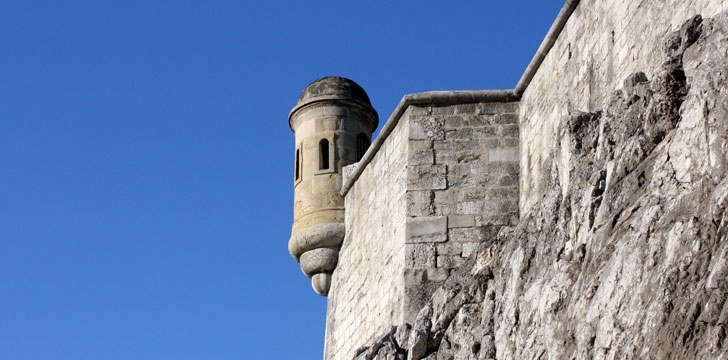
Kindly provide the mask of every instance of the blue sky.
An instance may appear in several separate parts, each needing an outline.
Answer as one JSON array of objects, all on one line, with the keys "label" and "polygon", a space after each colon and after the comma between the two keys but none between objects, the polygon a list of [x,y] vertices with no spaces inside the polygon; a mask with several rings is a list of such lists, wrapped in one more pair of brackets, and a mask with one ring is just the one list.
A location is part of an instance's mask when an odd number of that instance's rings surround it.
[{"label": "blue sky", "polygon": [[326,299],[315,294],[286,248],[292,220],[293,136],[286,119],[303,87],[321,76],[340,75],[358,82],[368,93],[383,125],[404,94],[432,90],[497,89],[514,87],[560,9],[564,1],[402,1],[331,2],[277,1],[64,1],[0,0],[0,359],[320,359],[323,351]]}]

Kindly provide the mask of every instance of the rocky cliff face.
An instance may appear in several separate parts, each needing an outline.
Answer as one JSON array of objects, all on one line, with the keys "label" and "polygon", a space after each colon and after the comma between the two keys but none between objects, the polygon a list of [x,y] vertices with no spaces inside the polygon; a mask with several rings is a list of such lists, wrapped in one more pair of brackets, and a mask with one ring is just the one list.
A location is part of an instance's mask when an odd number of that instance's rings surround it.
[{"label": "rocky cliff face", "polygon": [[360,349],[356,359],[471,359],[672,358],[728,358],[728,215],[728,13],[713,19],[692,18],[680,30],[667,36],[664,47],[665,62],[653,80],[640,73],[630,76],[599,113],[574,112],[562,121],[559,151],[555,155],[546,181],[549,189],[527,214],[522,214],[518,227],[503,229],[495,239],[483,239],[482,250],[455,272],[420,311],[415,323],[394,326],[378,340]]}]

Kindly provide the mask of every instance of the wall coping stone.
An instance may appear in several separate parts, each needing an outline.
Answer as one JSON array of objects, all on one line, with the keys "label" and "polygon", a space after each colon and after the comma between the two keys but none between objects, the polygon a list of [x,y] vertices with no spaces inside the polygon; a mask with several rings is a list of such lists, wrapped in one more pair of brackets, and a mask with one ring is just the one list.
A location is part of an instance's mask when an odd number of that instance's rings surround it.
[{"label": "wall coping stone", "polygon": [[564,6],[560,11],[546,36],[540,45],[539,48],[513,91],[515,96],[520,99],[521,96],[526,89],[548,53],[561,33],[567,21],[581,0],[567,0]]}]

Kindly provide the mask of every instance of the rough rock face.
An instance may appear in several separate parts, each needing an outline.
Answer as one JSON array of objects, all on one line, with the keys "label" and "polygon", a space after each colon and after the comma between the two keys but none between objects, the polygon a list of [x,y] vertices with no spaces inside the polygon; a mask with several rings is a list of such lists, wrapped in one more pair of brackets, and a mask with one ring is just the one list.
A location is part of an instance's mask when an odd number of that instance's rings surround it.
[{"label": "rough rock face", "polygon": [[562,121],[560,151],[555,155],[547,180],[549,190],[515,228],[504,228],[495,239],[483,239],[482,249],[455,272],[420,311],[415,324],[394,326],[376,342],[360,349],[355,359],[466,359],[679,358],[728,358],[728,214],[728,12],[714,19],[692,18],[678,31],[666,37],[664,65],[652,80],[640,72],[629,77],[599,113],[574,112]]}]

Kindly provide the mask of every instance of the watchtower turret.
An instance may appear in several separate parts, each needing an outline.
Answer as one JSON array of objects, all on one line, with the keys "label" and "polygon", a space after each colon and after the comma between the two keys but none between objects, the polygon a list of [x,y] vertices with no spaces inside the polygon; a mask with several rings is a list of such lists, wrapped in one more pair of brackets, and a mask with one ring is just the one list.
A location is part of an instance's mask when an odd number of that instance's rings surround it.
[{"label": "watchtower turret", "polygon": [[378,115],[372,107],[366,92],[356,83],[346,78],[330,76],[316,80],[305,88],[289,115],[289,124],[295,135],[294,194],[294,218],[291,237],[288,245],[290,254],[300,263],[303,273],[312,280],[312,286],[317,293],[324,296],[328,294],[332,273],[337,265],[339,249],[345,235],[344,214],[344,198],[339,194],[342,184],[342,167],[360,161],[369,146],[371,135],[378,125]]}]

